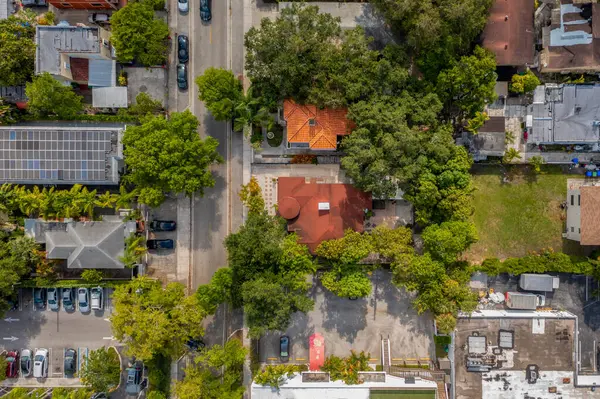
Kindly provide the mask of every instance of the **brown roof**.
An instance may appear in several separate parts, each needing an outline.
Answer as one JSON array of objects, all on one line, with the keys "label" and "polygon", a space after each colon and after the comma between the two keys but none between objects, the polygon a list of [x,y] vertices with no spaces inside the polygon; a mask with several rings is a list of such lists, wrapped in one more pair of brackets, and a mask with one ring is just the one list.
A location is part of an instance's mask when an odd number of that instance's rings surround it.
[{"label": "brown roof", "polygon": [[[288,220],[288,231],[297,232],[300,237],[300,242],[306,244],[312,253],[323,240],[342,238],[346,229],[362,232],[364,220],[364,209],[372,209],[372,198],[370,193],[365,193],[348,184],[321,184],[314,182],[307,182],[304,177],[280,177],[278,181],[278,211],[280,215]],[[329,210],[318,210],[319,203],[329,203]]]},{"label": "brown roof", "polygon": [[320,109],[313,105],[301,105],[296,103],[292,100],[284,100],[284,117],[287,123],[287,138],[289,143],[308,143],[311,149],[320,149],[335,150],[337,147],[337,136],[351,134],[352,123],[346,118],[347,112],[347,108],[333,109],[330,108]]},{"label": "brown roof", "polygon": [[533,27],[534,11],[534,3],[530,0],[494,0],[486,26],[482,35],[483,42],[483,46],[493,52],[496,56],[497,65],[518,66],[528,64],[532,64],[534,60],[534,31]]},{"label": "brown roof", "polygon": [[70,57],[70,67],[72,76],[72,80],[78,82],[87,82],[89,79],[89,60],[86,58],[78,58]]},{"label": "brown roof", "polygon": [[552,72],[555,71],[569,71],[567,70],[582,71],[587,70],[594,71],[600,69],[600,39],[594,39],[591,44],[585,44],[566,46],[554,46],[548,47],[548,52],[547,65],[544,66],[544,71]]},{"label": "brown roof", "polygon": [[581,204],[581,239],[580,241],[581,245],[600,245],[600,186],[580,186]]},{"label": "brown roof", "polygon": [[503,117],[490,117],[483,125],[479,130],[479,132],[499,132],[504,133],[506,129],[505,128],[505,118]]}]

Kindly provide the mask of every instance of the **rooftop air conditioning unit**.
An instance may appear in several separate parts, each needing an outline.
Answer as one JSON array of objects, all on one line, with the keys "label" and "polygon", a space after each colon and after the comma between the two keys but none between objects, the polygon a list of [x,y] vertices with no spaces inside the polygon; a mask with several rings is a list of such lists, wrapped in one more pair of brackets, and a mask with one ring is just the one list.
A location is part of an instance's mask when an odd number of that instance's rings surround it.
[{"label": "rooftop air conditioning unit", "polygon": [[329,202],[319,202],[318,205],[318,210],[330,210],[330,206]]}]

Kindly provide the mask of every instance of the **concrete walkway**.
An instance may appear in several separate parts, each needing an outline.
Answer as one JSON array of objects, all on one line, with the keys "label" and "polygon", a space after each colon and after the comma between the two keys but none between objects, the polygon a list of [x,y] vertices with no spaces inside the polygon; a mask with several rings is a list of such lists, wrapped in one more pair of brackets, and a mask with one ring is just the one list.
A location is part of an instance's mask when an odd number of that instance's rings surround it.
[{"label": "concrete walkway", "polygon": [[191,262],[192,236],[191,221],[192,223],[191,210],[191,202],[190,198],[184,195],[179,195],[177,199],[177,219],[178,223],[177,228],[176,258],[177,258],[176,280],[185,284],[190,291],[192,282],[190,268]]},{"label": "concrete walkway", "polygon": [[15,379],[7,379],[1,382],[0,386],[7,387],[32,388],[51,388],[56,387],[79,388],[84,386],[78,378],[48,378],[44,379],[28,378],[19,378]]}]

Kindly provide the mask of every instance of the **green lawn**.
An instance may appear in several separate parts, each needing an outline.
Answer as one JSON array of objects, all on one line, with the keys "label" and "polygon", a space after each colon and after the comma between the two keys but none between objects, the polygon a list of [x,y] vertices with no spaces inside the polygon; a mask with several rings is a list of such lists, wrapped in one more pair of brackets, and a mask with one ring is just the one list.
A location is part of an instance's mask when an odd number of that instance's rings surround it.
[{"label": "green lawn", "polygon": [[564,243],[562,238],[564,211],[560,209],[560,204],[566,200],[566,179],[579,176],[565,174],[557,166],[544,166],[542,175],[521,174],[517,168],[512,169],[514,176],[509,183],[502,183],[501,167],[480,167],[473,173],[475,212],[473,219],[479,234],[479,242],[473,245],[467,254],[467,258],[475,263],[489,257],[501,258],[522,256],[531,251],[535,251],[545,248],[552,248],[556,251],[573,252],[578,246],[574,243]]}]

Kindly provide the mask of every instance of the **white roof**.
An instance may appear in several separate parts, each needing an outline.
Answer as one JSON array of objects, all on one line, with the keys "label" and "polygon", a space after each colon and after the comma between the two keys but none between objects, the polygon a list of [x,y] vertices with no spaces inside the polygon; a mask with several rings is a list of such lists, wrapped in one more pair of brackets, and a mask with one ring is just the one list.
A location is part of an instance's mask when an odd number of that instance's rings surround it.
[{"label": "white roof", "polygon": [[123,86],[117,87],[96,87],[92,89],[92,93],[93,107],[98,108],[124,108],[128,107],[127,91],[127,87]]},{"label": "white roof", "polygon": [[347,399],[369,399],[370,395],[370,389],[375,388],[398,389],[403,389],[412,390],[416,389],[437,390],[437,384],[432,381],[415,378],[415,384],[407,384],[404,378],[386,375],[385,382],[367,382],[357,385],[346,385],[343,381],[321,382],[302,382],[302,378],[301,374],[297,374],[292,378],[284,382],[280,387],[279,391],[269,386],[264,386],[253,383],[251,387],[251,398],[256,399],[336,399],[342,398]]}]

